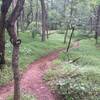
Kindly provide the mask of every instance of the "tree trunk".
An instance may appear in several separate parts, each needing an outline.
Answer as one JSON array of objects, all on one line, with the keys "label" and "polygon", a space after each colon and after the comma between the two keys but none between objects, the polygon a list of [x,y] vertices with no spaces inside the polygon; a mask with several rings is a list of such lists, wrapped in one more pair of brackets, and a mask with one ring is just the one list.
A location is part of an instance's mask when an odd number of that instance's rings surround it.
[{"label": "tree trunk", "polygon": [[21,15],[19,19],[20,23],[19,21],[20,25],[21,32],[24,32],[25,30],[25,24],[24,26],[25,22],[24,24],[25,20],[25,14],[24,7],[21,13]]},{"label": "tree trunk", "polygon": [[[2,0],[1,10],[0,23],[0,65],[5,64],[5,23],[6,15],[11,4],[12,0]],[[2,67],[1,65],[0,67]]]},{"label": "tree trunk", "polygon": [[[0,24],[0,65],[4,64],[5,64],[5,15],[4,17],[1,13]],[[0,66],[0,67],[1,67],[2,66]]]},{"label": "tree trunk", "polygon": [[90,17],[90,35],[93,31],[93,19],[94,18]]},{"label": "tree trunk", "polygon": [[[13,0],[12,3],[12,8],[14,9],[16,5],[17,1],[18,0]],[[14,27],[17,34],[17,21],[16,20]]]},{"label": "tree trunk", "polygon": [[69,25],[68,23],[66,30],[64,38],[64,45],[66,43],[68,31],[69,29]]},{"label": "tree trunk", "polygon": [[49,27],[48,22],[48,9],[49,11],[48,6],[48,0],[47,1],[46,6],[47,4],[45,12],[45,18],[46,22],[45,20],[46,27],[46,31],[47,39],[49,38],[48,25]]},{"label": "tree trunk", "polygon": [[20,77],[18,63],[19,59],[18,55],[19,57],[19,49],[21,42],[21,40],[17,38],[17,34],[15,28],[15,26],[14,26],[16,22],[16,21],[21,14],[22,9],[23,11],[24,0],[18,0],[16,5],[12,13],[11,14],[11,15],[8,19],[6,23],[7,25],[7,30],[9,34],[11,42],[13,46],[12,62],[12,66],[14,79],[14,96],[13,100],[20,100]]},{"label": "tree trunk", "polygon": [[45,35],[46,36],[45,34],[46,28],[46,19],[45,21],[46,17],[46,15],[45,11],[46,13],[45,4],[44,0],[40,0],[41,2],[42,14],[42,41],[45,41],[46,39]]},{"label": "tree trunk", "polygon": [[97,45],[98,41],[99,30],[100,26],[99,28],[100,20],[100,7],[99,5],[97,9],[96,19],[96,23],[95,34],[96,43]]},{"label": "tree trunk", "polygon": [[67,26],[65,30],[66,30],[64,38],[64,45],[66,42],[68,31],[70,27],[72,19],[73,11],[73,7],[71,3],[70,14],[69,20],[70,21],[66,22],[66,2],[68,1],[64,0],[64,9],[63,13],[64,11],[63,15],[65,24],[65,26]]},{"label": "tree trunk", "polygon": [[18,54],[19,56],[19,45],[15,45],[14,47],[13,45],[13,49],[12,62],[12,66],[14,77],[14,100],[20,100],[20,76],[18,64],[19,59]]},{"label": "tree trunk", "polygon": [[73,26],[72,28],[72,32],[70,36],[70,37],[67,48],[66,52],[68,53],[69,51],[70,46],[73,34],[74,34],[74,30],[75,30]]},{"label": "tree trunk", "polygon": [[38,30],[38,13],[39,9],[38,8],[39,4],[38,0],[37,0],[36,5],[36,19],[35,17],[36,21],[36,27]]}]

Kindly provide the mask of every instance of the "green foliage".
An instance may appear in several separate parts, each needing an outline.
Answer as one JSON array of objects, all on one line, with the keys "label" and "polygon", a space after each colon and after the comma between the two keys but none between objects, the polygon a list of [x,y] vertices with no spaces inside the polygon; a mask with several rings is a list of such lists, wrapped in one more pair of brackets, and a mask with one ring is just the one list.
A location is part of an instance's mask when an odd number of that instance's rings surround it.
[{"label": "green foliage", "polygon": [[64,95],[62,96],[66,99],[64,100],[90,100],[88,99],[92,100],[96,100],[98,98],[99,99],[98,95],[99,97],[99,94],[97,90],[96,91],[97,87],[94,87],[93,84],[89,83],[88,84],[84,82],[84,83],[79,80],[81,79],[73,78],[68,78],[70,79],[60,80],[59,81],[57,84],[56,82],[57,88],[56,92],[57,90],[59,94]]},{"label": "green foliage", "polygon": [[[21,96],[21,100],[36,100],[36,98],[34,96],[27,93],[23,93]],[[13,100],[13,96],[9,96],[7,100]]]},{"label": "green foliage", "polygon": [[[28,27],[28,30],[32,31],[33,30],[37,30],[36,23],[34,20]],[[38,28],[39,32],[41,28],[41,23],[39,22],[37,22]]]},{"label": "green foliage", "polygon": [[35,28],[32,30],[32,37],[33,39],[38,35],[36,34],[40,34],[39,30]]},{"label": "green foliage", "polygon": [[1,71],[0,72],[0,85],[4,85],[6,82],[6,84],[13,79],[13,76],[11,70],[12,70],[11,67],[7,67],[10,65],[6,65],[4,66],[5,68]]},{"label": "green foliage", "polygon": [[[58,48],[64,47],[62,40],[63,42],[63,36],[65,35],[61,34],[57,34],[56,35],[56,31],[52,31],[49,33],[55,33],[55,34],[51,34],[49,39],[45,42],[41,42],[40,39],[40,37],[38,36],[33,40],[32,38],[32,34],[28,32],[20,33],[20,35],[22,42],[20,49],[19,62],[19,67],[21,72],[22,72],[26,69],[28,65],[37,59],[38,59],[42,56],[44,56],[48,54],[48,53],[53,51]],[[6,67],[4,68],[2,72],[0,72],[0,85],[4,85],[5,84],[13,79],[12,74],[11,64],[12,52],[12,46],[10,42],[9,43],[9,39],[7,35],[6,37],[6,55],[7,65],[5,65]]]},{"label": "green foliage", "polygon": [[58,60],[54,60],[53,63],[55,65],[59,65],[61,62],[61,60],[57,59]]},{"label": "green foliage", "polygon": [[91,4],[98,5],[100,4],[100,0],[92,0],[91,2],[93,3]]},{"label": "green foliage", "polygon": [[[76,49],[78,48],[72,50],[69,52],[70,58],[70,59],[74,59],[75,58],[80,57],[80,58],[77,63],[80,65],[85,66],[85,65],[98,66],[100,65],[99,60],[100,59],[99,52],[99,48],[97,48],[95,47],[95,43],[94,39],[89,40],[89,39],[85,40],[82,40],[80,43],[80,48]],[[87,44],[89,45],[84,45]]]},{"label": "green foliage", "polygon": [[65,34],[65,31],[64,30],[60,30],[59,29],[58,34]]},{"label": "green foliage", "polygon": [[[51,69],[50,69],[45,73],[44,79],[45,79],[46,83],[49,85],[53,91],[56,91],[56,93],[57,93],[63,97],[64,100],[99,100],[100,96],[99,96],[99,93],[100,93],[100,62],[99,61],[100,60],[100,54],[99,51],[100,51],[100,48],[95,46],[94,39],[89,40],[87,39],[87,40],[82,40],[82,41],[80,41],[80,47],[79,48],[73,48],[73,49],[70,49],[69,54],[65,56],[65,54],[63,53],[61,54],[60,59],[58,60],[60,62],[60,64],[58,63],[59,65],[55,65],[55,67]],[[80,57],[80,59],[79,59],[76,62],[72,64],[72,63],[69,63],[77,58]],[[61,62],[59,60],[61,59]]]},{"label": "green foliage", "polygon": [[[87,70],[85,68],[84,71],[78,66],[75,66],[71,64],[69,64],[65,62],[62,63],[54,68],[48,70],[45,74],[44,79],[53,91],[57,91],[55,92],[59,94],[59,95],[63,97],[62,99],[67,100],[99,100],[99,96],[100,88],[99,84],[98,84],[95,82],[94,82],[90,80],[94,80],[89,78],[91,77],[83,72]],[[87,71],[89,74],[88,70]]]}]

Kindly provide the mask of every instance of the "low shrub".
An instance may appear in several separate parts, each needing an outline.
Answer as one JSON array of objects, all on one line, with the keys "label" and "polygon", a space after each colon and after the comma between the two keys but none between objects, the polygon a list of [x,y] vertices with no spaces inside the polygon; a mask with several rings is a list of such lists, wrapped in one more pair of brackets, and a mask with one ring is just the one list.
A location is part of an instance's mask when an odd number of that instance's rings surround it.
[{"label": "low shrub", "polygon": [[[21,100],[36,100],[36,98],[32,95],[31,95],[28,93],[23,93],[21,96]],[[9,96],[7,100],[13,100],[13,96]]]},{"label": "low shrub", "polygon": [[65,34],[65,31],[64,30],[60,30],[59,29],[58,34]]},{"label": "low shrub", "polygon": [[91,76],[86,75],[86,72],[82,71],[82,69],[78,66],[76,66],[72,64],[66,63],[68,62],[65,62],[61,63],[61,65],[59,65],[53,68],[48,70],[45,75],[44,78],[46,82],[50,87],[52,91],[54,91],[63,98],[60,100],[99,100],[100,96],[99,97],[100,90],[100,86],[96,82],[92,82],[92,80],[88,78]]},{"label": "low shrub", "polygon": [[97,90],[97,89],[96,85],[94,88],[93,84],[84,82],[81,82],[81,81],[78,77],[74,78],[76,77],[73,78],[61,79],[55,82],[57,83],[54,84],[56,87],[55,91],[60,95],[63,96],[63,99],[68,100],[99,100],[99,96],[98,98],[99,94]]},{"label": "low shrub", "polygon": [[33,27],[32,33],[32,37],[33,39],[38,35],[36,34],[40,34],[40,31],[38,29],[34,28]]}]

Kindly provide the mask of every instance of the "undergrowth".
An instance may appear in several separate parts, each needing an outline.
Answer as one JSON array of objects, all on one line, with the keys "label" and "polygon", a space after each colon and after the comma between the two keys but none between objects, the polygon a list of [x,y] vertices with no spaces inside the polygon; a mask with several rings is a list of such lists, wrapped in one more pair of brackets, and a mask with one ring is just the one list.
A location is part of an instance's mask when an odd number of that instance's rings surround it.
[{"label": "undergrowth", "polygon": [[[88,40],[89,39],[80,41],[80,47],[78,48],[74,48],[70,49],[69,53],[68,54],[62,53],[58,60],[54,62],[55,67],[50,69],[45,73],[44,78],[44,79],[46,82],[50,87],[50,88],[61,96],[62,96],[62,100],[100,100],[100,60],[100,48],[96,47],[95,44],[94,39]],[[72,63],[76,58],[80,58],[73,63]]]},{"label": "undergrowth", "polygon": [[[49,36],[49,39],[44,42],[41,42],[41,40],[39,36],[35,37],[35,39],[32,38],[32,33],[28,32],[23,32],[25,33],[19,33],[19,37],[21,38],[22,42],[20,49],[19,60],[19,66],[21,74],[26,68],[27,68],[29,64],[43,56],[47,55],[48,53],[53,51],[59,48],[60,48],[64,47],[63,42],[62,43],[63,39],[63,35],[61,34],[57,34],[55,33],[54,35],[54,33]],[[1,71],[0,72],[0,85],[2,85],[6,84],[13,79],[12,72],[11,64],[12,52],[12,46],[10,42],[9,41],[9,37],[10,36],[6,35],[6,63],[3,70]]]},{"label": "undergrowth", "polygon": [[[37,100],[35,96],[31,95],[32,94],[22,92],[21,96],[21,100]],[[7,100],[13,100],[13,96],[9,96]]]}]

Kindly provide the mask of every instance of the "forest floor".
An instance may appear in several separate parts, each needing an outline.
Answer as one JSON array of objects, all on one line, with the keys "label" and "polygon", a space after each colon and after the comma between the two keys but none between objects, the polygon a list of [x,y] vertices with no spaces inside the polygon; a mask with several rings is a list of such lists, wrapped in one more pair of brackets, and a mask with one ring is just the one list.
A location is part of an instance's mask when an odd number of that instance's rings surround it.
[{"label": "forest floor", "polygon": [[[48,68],[52,66],[52,61],[56,59],[57,58],[58,58],[60,51],[64,50],[63,49],[59,49],[59,50],[53,52],[44,57],[40,58],[39,60],[35,61],[31,64],[29,66],[25,73],[23,73],[21,80],[21,91],[22,91],[26,92],[25,91],[32,94],[36,96],[37,100],[55,100],[56,96],[55,97],[53,93],[51,93],[51,92],[48,88],[44,82],[42,78],[45,72]],[[0,87],[0,100],[6,100],[7,96],[9,96],[12,92],[13,94],[13,83],[12,83],[10,84],[9,84],[3,87]]]}]

